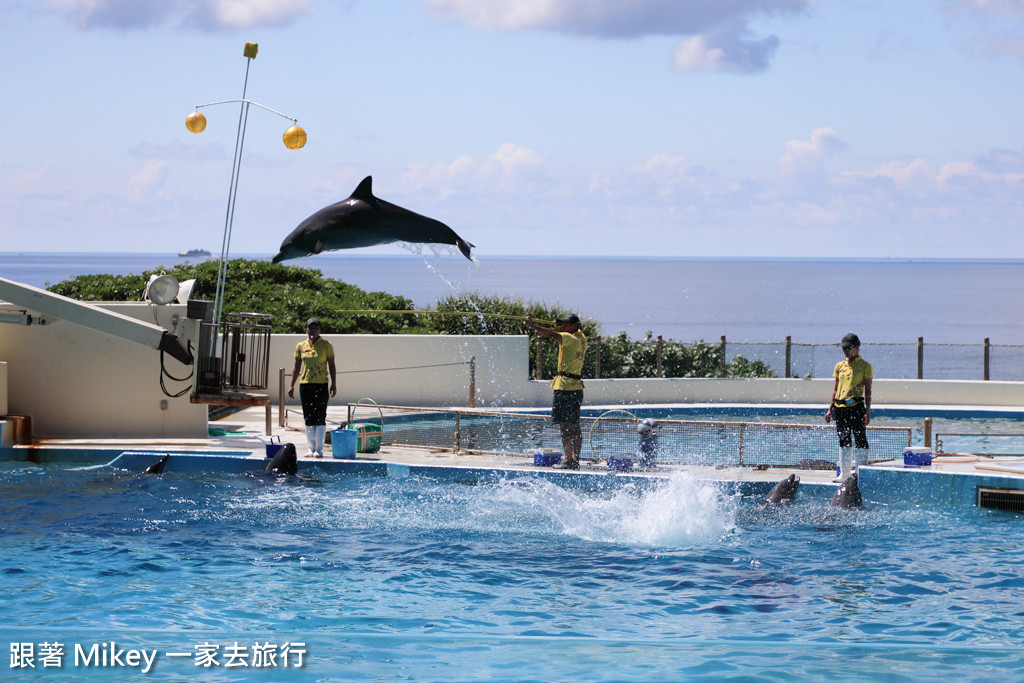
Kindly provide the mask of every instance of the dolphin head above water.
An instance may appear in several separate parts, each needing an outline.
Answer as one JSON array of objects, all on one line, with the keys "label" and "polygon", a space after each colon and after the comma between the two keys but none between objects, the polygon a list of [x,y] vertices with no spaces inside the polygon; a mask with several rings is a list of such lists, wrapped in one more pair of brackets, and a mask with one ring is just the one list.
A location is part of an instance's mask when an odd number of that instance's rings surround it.
[{"label": "dolphin head above water", "polygon": [[400,241],[414,243],[448,244],[457,246],[463,255],[472,260],[471,250],[474,246],[461,238],[449,227],[440,221],[421,215],[375,197],[372,192],[372,176],[367,176],[347,199],[321,209],[304,220],[283,240],[278,254],[271,261],[275,263],[320,253],[324,251],[363,247]]},{"label": "dolphin head above water", "polygon": [[790,474],[787,478],[782,480],[775,485],[767,496],[761,500],[762,503],[768,504],[791,503],[794,499],[800,483],[799,477],[795,474]]},{"label": "dolphin head above water", "polygon": [[861,508],[863,504],[862,499],[862,495],[859,489],[858,480],[858,474],[854,473],[841,484],[834,495],[829,506],[841,508]]},{"label": "dolphin head above water", "polygon": [[293,443],[286,443],[282,449],[277,453],[267,465],[264,471],[266,474],[287,475],[293,475],[297,474],[297,452]]}]

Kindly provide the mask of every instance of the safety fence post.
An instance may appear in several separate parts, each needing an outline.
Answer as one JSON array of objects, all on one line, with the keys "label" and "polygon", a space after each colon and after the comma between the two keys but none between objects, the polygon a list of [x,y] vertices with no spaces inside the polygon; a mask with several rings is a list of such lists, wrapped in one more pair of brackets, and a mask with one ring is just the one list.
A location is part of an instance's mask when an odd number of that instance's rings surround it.
[{"label": "safety fence post", "polygon": [[918,358],[917,379],[923,379],[924,348],[923,337],[918,337]]},{"label": "safety fence post", "polygon": [[663,339],[662,335],[658,335],[656,343],[656,377],[661,378],[663,377],[663,367],[662,363],[663,353]]},{"label": "safety fence post", "polygon": [[985,381],[990,381],[990,340],[987,336],[984,340],[984,369],[983,376]]},{"label": "safety fence post", "polygon": [[285,368],[279,368],[279,394],[278,398],[279,410],[278,426],[282,428],[286,426],[285,388]]},{"label": "safety fence post", "polygon": [[792,345],[791,336],[787,335],[785,339],[785,376],[788,380],[792,375],[791,366],[791,361]]}]

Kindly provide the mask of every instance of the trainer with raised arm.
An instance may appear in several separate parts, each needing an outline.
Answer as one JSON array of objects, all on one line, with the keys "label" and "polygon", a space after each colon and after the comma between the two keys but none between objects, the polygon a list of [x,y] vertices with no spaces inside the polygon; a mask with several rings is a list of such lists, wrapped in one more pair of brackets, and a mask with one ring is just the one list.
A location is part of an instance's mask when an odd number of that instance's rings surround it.
[{"label": "trainer with raised arm", "polygon": [[551,384],[554,391],[552,403],[552,421],[559,424],[565,459],[556,468],[578,470],[583,440],[582,431],[579,423],[584,387],[581,376],[586,351],[587,339],[580,329],[580,319],[575,313],[555,321],[560,331],[539,326],[528,315],[524,321],[525,326],[548,338],[560,341],[557,370]]},{"label": "trainer with raised arm", "polygon": [[860,341],[856,334],[850,333],[842,337],[841,346],[846,358],[835,365],[834,372],[835,382],[828,409],[824,417],[826,424],[835,419],[840,450],[840,472],[834,482],[844,482],[859,465],[867,464],[870,450],[865,429],[870,423],[873,371],[872,366],[859,355]]}]

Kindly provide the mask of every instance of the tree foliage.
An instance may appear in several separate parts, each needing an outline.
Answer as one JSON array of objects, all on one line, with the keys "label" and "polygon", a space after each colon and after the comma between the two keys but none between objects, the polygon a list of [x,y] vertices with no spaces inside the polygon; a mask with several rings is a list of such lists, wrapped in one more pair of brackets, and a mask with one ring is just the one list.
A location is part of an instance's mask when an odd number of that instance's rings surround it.
[{"label": "tree foliage", "polygon": [[[332,333],[360,333],[383,334],[426,331],[416,314],[398,315],[339,313],[340,310],[412,310],[412,300],[382,292],[368,293],[353,285],[323,276],[320,270],[245,259],[229,260],[225,282],[223,310],[227,319],[233,313],[256,312],[270,315],[274,333],[302,333],[309,317],[319,318],[325,331]],[[196,278],[191,299],[215,300],[218,262],[211,260],[195,264],[186,263],[168,268],[158,266],[139,275],[89,275],[72,278],[50,287],[50,291],[83,301],[141,301],[151,274],[169,274],[181,281]]]},{"label": "tree foliage", "polygon": [[[571,312],[566,309],[514,298],[473,294],[450,296],[437,302],[433,314],[415,314],[410,299],[381,292],[368,293],[343,281],[324,277],[318,269],[276,264],[257,260],[235,259],[228,262],[223,308],[226,319],[233,313],[254,312],[270,315],[274,333],[303,333],[308,317],[320,319],[327,334],[374,334],[421,333],[461,335],[517,335],[527,333],[522,323],[527,315],[544,325]],[[141,301],[151,274],[169,274],[181,281],[196,279],[191,299],[215,300],[218,261],[212,260],[194,264],[186,263],[167,268],[160,266],[137,275],[88,275],[71,278],[50,287],[50,291],[83,301]],[[698,342],[691,344],[664,339],[660,349],[661,377],[775,377],[770,367],[761,361],[749,361],[740,356],[723,366],[721,346]],[[606,378],[659,377],[658,346],[650,331],[643,340],[631,340],[623,333],[600,340],[600,376]],[[533,337],[530,344],[530,374],[535,370],[539,352],[541,377],[552,377],[557,368],[558,344],[548,339]],[[598,322],[582,317],[581,327],[590,342],[582,376],[597,377],[596,336],[601,333]],[[340,311],[390,311],[386,313],[344,313]],[[390,313],[408,310],[408,314]]]}]

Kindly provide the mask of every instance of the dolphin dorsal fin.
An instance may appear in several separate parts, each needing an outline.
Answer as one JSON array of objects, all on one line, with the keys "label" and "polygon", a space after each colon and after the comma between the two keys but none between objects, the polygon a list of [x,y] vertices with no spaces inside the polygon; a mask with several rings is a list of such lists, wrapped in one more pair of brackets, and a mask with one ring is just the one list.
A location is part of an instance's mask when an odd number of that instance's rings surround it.
[{"label": "dolphin dorsal fin", "polygon": [[372,204],[376,202],[376,198],[373,196],[372,189],[372,176],[366,176],[359,184],[351,196],[352,198],[361,200]]}]

